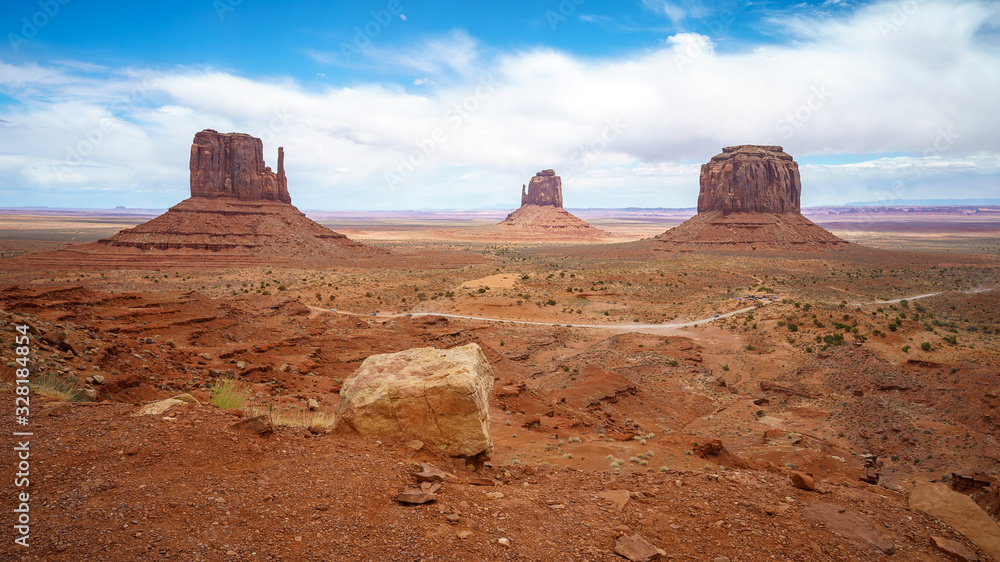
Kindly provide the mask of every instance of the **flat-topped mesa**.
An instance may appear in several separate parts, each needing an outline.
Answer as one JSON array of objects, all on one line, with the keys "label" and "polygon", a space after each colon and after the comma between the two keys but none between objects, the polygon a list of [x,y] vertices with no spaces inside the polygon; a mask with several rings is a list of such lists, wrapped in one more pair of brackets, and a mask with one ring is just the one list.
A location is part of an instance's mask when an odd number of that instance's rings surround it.
[{"label": "flat-topped mesa", "polygon": [[522,186],[522,194],[521,205],[531,205],[563,207],[562,190],[561,178],[555,175],[554,170],[548,169],[537,173],[529,182],[526,193]]},{"label": "flat-topped mesa", "polygon": [[262,140],[243,133],[222,134],[210,129],[196,133],[191,149],[190,164],[190,185],[192,197],[230,197],[246,201],[259,200],[270,200],[291,203],[283,165],[283,148],[278,149],[277,174],[264,165]]},{"label": "flat-topped mesa", "polygon": [[698,201],[698,213],[717,211],[727,214],[739,212],[783,213],[800,213],[801,182],[797,165],[791,156],[783,151],[782,146],[740,145],[724,148],[722,153],[713,157],[709,163],[702,165],[700,176],[700,191]]}]

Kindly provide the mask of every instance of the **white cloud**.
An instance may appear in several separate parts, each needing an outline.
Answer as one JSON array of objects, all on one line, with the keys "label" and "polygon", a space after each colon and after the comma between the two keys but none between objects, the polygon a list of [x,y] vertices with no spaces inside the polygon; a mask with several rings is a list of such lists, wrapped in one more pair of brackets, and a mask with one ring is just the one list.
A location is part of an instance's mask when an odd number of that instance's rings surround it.
[{"label": "white cloud", "polygon": [[647,8],[668,18],[673,22],[676,23],[684,19],[685,15],[685,10],[679,6],[674,2],[667,0],[643,0],[643,5]]},{"label": "white cloud", "polygon": [[[928,0],[904,20],[892,19],[896,4],[871,5],[845,17],[792,21],[785,26],[795,43],[737,52],[717,52],[709,36],[676,32],[659,48],[613,59],[588,59],[545,48],[489,55],[476,39],[458,31],[400,50],[370,50],[359,64],[390,65],[418,76],[412,86],[374,83],[343,87],[307,87],[291,78],[253,79],[220,69],[179,67],[144,74],[140,69],[102,70],[85,64],[0,64],[0,91],[21,102],[0,107],[0,163],[0,192],[79,194],[84,189],[99,191],[108,205],[168,206],[187,193],[187,153],[194,133],[204,128],[251,133],[264,139],[267,162],[273,166],[277,146],[284,146],[293,200],[304,208],[427,208],[517,205],[520,185],[541,168],[554,168],[563,176],[567,206],[694,206],[700,164],[730,144],[781,143],[791,155],[904,153],[921,165],[920,176],[906,175],[907,198],[936,197],[942,186],[963,191],[995,189],[1000,138],[1000,51],[976,32],[1000,16],[997,3],[970,1],[955,3]],[[908,160],[871,158],[862,164],[803,167],[804,201],[814,204],[867,199],[863,194],[883,189],[914,164]],[[420,160],[410,175],[405,159]],[[402,182],[387,181],[387,172],[401,176]],[[884,22],[895,22],[887,35]]]}]

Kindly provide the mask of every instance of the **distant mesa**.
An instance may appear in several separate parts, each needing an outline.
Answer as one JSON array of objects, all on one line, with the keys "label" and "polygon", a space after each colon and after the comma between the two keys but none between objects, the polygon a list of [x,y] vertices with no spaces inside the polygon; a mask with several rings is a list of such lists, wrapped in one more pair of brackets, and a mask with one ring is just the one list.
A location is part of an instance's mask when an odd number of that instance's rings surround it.
[{"label": "distant mesa", "polygon": [[548,169],[537,173],[521,191],[521,207],[513,212],[503,221],[493,227],[486,227],[494,232],[499,231],[509,236],[522,238],[543,235],[545,240],[577,240],[609,237],[610,234],[594,227],[563,209],[562,184],[561,178],[555,174],[554,170]]},{"label": "distant mesa", "polygon": [[55,266],[78,263],[111,267],[130,267],[154,264],[239,266],[296,262],[317,264],[341,259],[376,255],[386,252],[360,244],[309,219],[291,204],[284,168],[284,150],[278,149],[277,173],[264,165],[262,140],[246,134],[236,133],[223,134],[207,128],[196,134],[190,152],[190,186],[191,196],[154,219],[97,242],[38,255],[37,259]]},{"label": "distant mesa", "polygon": [[808,250],[840,248],[849,244],[805,218],[800,212],[801,182],[797,163],[779,146],[741,145],[726,148],[701,167],[697,215],[655,238],[659,250],[690,250],[715,247],[745,250]]}]

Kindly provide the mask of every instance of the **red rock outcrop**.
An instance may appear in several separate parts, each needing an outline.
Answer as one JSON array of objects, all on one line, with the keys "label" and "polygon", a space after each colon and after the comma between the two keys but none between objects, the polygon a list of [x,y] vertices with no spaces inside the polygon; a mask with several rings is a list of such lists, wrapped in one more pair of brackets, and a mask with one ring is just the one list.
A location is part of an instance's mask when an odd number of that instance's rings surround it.
[{"label": "red rock outcrop", "polygon": [[121,231],[112,237],[90,244],[69,247],[63,250],[37,255],[35,261],[59,267],[76,264],[101,265],[108,268],[171,265],[204,265],[222,263],[235,267],[260,264],[293,263],[321,264],[328,261],[381,255],[387,252],[358,243],[311,220],[290,203],[285,174],[283,149],[279,148],[277,174],[264,165],[261,139],[240,133],[221,134],[207,128],[195,135],[190,154],[191,196],[150,221]]},{"label": "red rock outcrop", "polygon": [[548,169],[537,173],[529,182],[526,190],[522,185],[522,190],[521,205],[531,205],[563,207],[562,190],[561,178],[555,175],[554,170]]},{"label": "red rock outcrop", "polygon": [[522,186],[521,207],[509,214],[505,220],[496,225],[479,229],[484,235],[493,236],[499,235],[507,239],[575,240],[605,238],[611,234],[594,227],[563,209],[562,186],[561,178],[555,174],[554,170],[542,170],[532,177],[526,189]]},{"label": "red rock outcrop", "polygon": [[849,244],[802,216],[800,210],[801,183],[797,163],[779,146],[740,145],[726,148],[701,168],[697,215],[653,239],[656,250],[673,251],[689,251],[702,248],[718,248],[740,250],[817,250],[842,247]]},{"label": "red rock outcrop", "polygon": [[720,211],[725,214],[737,212],[784,213],[800,213],[801,183],[797,163],[779,146],[740,145],[724,148],[722,153],[713,157],[710,162],[701,166],[698,213]]},{"label": "red rock outcrop", "polygon": [[278,149],[277,174],[264,165],[262,140],[243,133],[223,134],[211,129],[205,129],[195,135],[190,154],[190,188],[192,197],[230,197],[242,200],[273,200],[291,204],[283,164],[284,157],[283,148]]}]

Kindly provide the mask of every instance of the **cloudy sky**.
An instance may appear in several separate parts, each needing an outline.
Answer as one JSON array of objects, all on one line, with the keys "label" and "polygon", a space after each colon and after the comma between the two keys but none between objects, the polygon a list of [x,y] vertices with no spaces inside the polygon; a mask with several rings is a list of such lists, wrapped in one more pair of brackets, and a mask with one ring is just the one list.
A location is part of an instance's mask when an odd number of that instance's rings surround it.
[{"label": "cloudy sky", "polygon": [[267,162],[274,167],[278,146],[284,146],[292,202],[304,209],[426,209],[513,208],[519,204],[520,186],[540,169],[553,168],[562,176],[566,207],[694,207],[700,166],[727,145],[780,144],[800,163],[804,206],[876,200],[1000,197],[1000,2],[982,0],[816,1],[720,0],[576,0],[480,2],[400,0],[277,3],[254,0],[179,0],[169,3],[36,0],[6,2],[0,23],[0,206],[127,207],[166,208],[188,196],[188,157],[193,134],[207,128],[262,137]]}]

